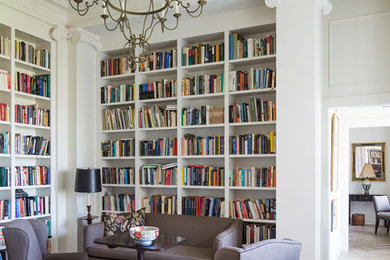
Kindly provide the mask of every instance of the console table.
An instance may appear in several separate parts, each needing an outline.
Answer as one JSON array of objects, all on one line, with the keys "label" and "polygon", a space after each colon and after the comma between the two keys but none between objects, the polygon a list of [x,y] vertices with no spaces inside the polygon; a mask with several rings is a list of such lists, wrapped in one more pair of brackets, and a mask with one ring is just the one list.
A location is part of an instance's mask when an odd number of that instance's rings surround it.
[{"label": "console table", "polygon": [[351,224],[351,211],[352,201],[363,201],[369,202],[373,201],[373,196],[383,196],[380,194],[371,194],[367,195],[363,194],[349,194],[349,224]]}]

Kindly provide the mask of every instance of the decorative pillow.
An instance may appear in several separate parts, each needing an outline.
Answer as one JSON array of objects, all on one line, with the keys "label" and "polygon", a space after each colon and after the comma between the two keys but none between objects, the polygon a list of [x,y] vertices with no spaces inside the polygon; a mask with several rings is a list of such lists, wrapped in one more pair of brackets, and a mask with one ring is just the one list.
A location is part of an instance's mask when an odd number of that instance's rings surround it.
[{"label": "decorative pillow", "polygon": [[102,212],[102,220],[104,224],[104,236],[124,233],[129,231],[130,227],[141,226],[145,226],[145,208],[143,208],[135,212],[117,213],[112,213]]}]

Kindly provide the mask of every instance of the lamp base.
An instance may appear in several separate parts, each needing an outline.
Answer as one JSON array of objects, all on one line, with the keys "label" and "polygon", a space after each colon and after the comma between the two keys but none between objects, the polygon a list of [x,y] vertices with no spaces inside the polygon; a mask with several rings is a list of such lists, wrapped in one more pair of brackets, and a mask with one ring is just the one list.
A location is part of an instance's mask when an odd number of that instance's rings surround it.
[{"label": "lamp base", "polygon": [[369,195],[369,190],[371,186],[371,184],[362,184],[363,189],[364,191],[364,195]]},{"label": "lamp base", "polygon": [[98,218],[98,216],[95,216],[91,215],[91,205],[87,205],[87,216],[81,218],[81,220],[86,220],[88,225],[92,224],[92,222],[93,220]]}]

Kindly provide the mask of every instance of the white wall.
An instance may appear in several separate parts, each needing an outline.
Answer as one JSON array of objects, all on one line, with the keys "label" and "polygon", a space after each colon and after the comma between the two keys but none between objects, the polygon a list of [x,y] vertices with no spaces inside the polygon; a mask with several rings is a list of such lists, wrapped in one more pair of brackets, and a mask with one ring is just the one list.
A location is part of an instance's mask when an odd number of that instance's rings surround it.
[{"label": "white wall", "polygon": [[[386,172],[386,167],[390,161],[389,153],[390,151],[390,127],[375,127],[371,128],[351,128],[349,135],[349,147],[351,148],[351,143],[359,143],[382,142],[386,143],[385,157],[385,174]],[[358,213],[365,214],[365,224],[375,224],[375,217],[373,203],[371,202],[353,202],[352,206],[351,213]],[[370,190],[370,194],[379,194],[390,195],[390,179],[386,175],[386,181],[382,182],[377,181],[373,181]],[[349,174],[349,194],[363,194],[362,181],[352,181],[351,174],[352,170],[350,165]],[[350,156],[352,156],[350,151]]]}]

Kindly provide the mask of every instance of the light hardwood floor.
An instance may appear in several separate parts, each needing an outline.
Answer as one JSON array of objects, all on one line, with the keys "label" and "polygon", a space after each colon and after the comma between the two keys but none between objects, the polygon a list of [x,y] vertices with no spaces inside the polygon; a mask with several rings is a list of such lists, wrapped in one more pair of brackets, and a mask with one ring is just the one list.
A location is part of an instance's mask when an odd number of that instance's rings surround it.
[{"label": "light hardwood floor", "polygon": [[374,234],[375,226],[371,225],[361,226],[350,226],[349,241],[349,253],[342,253],[339,260],[390,260],[390,233],[387,235],[386,228],[381,223],[377,235]]}]

